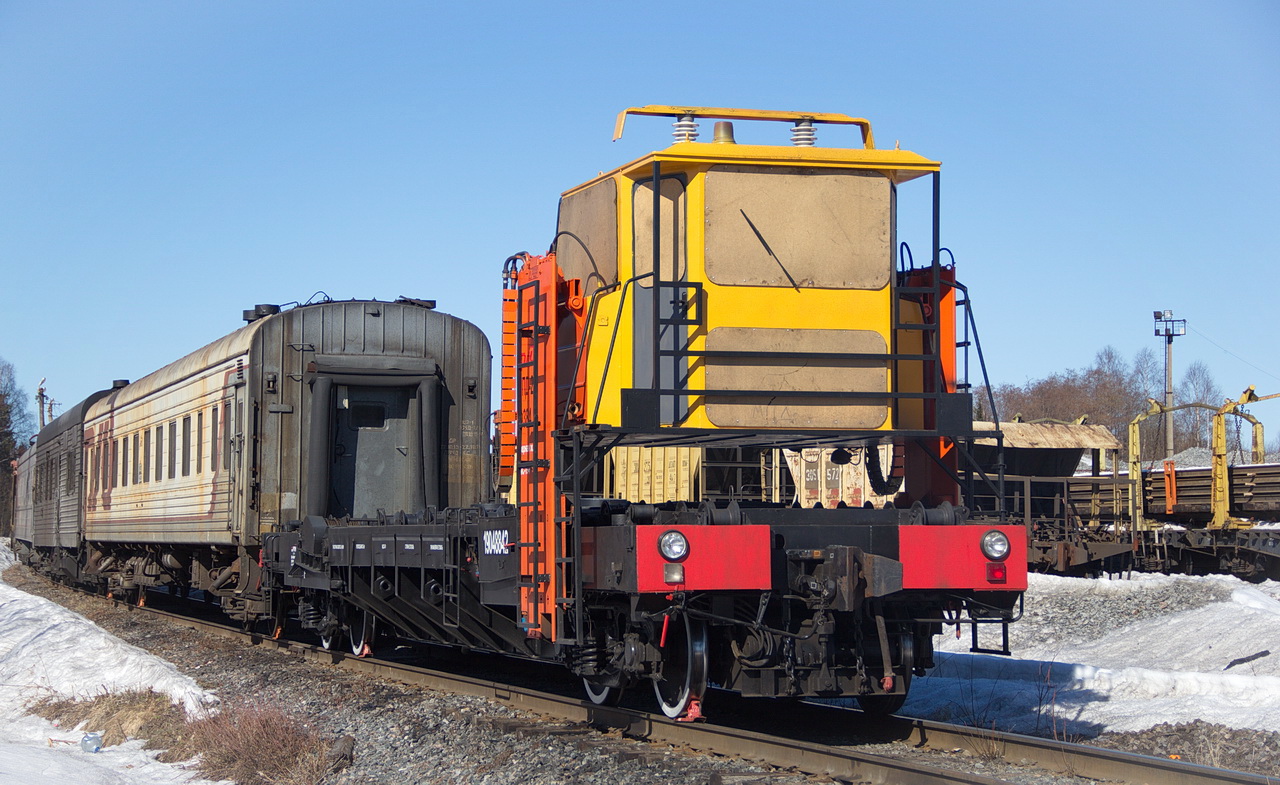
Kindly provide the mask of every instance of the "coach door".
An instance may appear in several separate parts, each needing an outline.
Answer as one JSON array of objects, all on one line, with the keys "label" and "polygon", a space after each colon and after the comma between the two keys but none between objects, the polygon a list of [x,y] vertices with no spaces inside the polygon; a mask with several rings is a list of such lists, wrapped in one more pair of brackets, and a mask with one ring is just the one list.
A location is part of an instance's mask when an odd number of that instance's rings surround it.
[{"label": "coach door", "polygon": [[379,509],[391,515],[399,511],[415,511],[422,506],[422,494],[420,429],[417,425],[416,387],[363,387],[338,385],[335,398],[335,428],[331,468],[331,515],[365,519],[375,518]]},{"label": "coach door", "polygon": [[227,472],[226,498],[229,502],[227,511],[231,528],[243,536],[248,510],[245,495],[245,486],[242,476],[246,446],[245,387],[243,383],[238,382],[229,390],[223,406],[224,416],[223,467]]}]

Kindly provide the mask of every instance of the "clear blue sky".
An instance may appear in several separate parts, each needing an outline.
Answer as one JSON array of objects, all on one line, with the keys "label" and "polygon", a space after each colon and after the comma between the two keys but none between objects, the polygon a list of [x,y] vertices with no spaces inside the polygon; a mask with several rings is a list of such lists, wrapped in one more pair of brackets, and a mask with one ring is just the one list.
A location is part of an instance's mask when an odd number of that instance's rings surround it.
[{"label": "clear blue sky", "polygon": [[[1152,333],[1152,310],[1171,307],[1192,329],[1175,344],[1175,366],[1207,362],[1223,390],[1280,391],[1276,304],[1280,296],[1280,4],[1272,2],[671,3],[173,2],[0,1],[0,350],[29,394],[44,375],[51,395],[68,406],[117,378],[135,379],[240,326],[240,311],[256,303],[304,301],[319,290],[335,298],[430,298],[496,336],[500,262],[513,252],[546,250],[560,191],[671,141],[668,120],[635,118],[621,143],[610,142],[614,116],[623,107],[659,103],[842,112],[870,118],[880,146],[900,145],[943,162],[943,237],[971,290],[994,381],[1017,383],[1088,363],[1108,343],[1130,358],[1140,347],[1162,348]],[[924,257],[928,234],[903,236]]]}]

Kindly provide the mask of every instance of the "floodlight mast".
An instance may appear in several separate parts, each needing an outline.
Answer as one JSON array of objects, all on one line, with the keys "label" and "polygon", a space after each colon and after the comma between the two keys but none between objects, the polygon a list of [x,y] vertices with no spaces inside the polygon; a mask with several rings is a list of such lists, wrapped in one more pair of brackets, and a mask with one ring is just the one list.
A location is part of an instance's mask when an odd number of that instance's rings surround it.
[{"label": "floodlight mast", "polygon": [[1153,311],[1155,323],[1155,336],[1165,338],[1165,383],[1164,402],[1165,408],[1164,419],[1166,450],[1166,461],[1172,461],[1174,454],[1174,439],[1173,424],[1168,410],[1174,406],[1173,390],[1172,347],[1174,337],[1186,335],[1186,319],[1174,319],[1172,310],[1166,309]]}]

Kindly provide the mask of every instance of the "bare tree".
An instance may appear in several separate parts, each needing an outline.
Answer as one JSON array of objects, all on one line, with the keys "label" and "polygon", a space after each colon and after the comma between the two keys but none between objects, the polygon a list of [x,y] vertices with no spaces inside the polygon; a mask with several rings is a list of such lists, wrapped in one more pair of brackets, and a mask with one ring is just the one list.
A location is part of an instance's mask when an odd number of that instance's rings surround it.
[{"label": "bare tree", "polygon": [[1132,380],[1136,390],[1146,398],[1153,398],[1160,400],[1163,392],[1164,378],[1163,368],[1157,358],[1155,351],[1149,347],[1145,347],[1135,354],[1132,366]]},{"label": "bare tree", "polygon": [[[1128,363],[1114,347],[1106,346],[1097,353],[1092,364],[1084,369],[1068,369],[1022,385],[997,385],[992,390],[1000,416],[1007,421],[1020,415],[1023,420],[1050,419],[1071,421],[1087,415],[1089,423],[1107,427],[1123,444],[1127,444],[1129,423],[1148,408],[1147,398],[1162,399],[1163,372],[1152,349],[1144,348]],[[1161,418],[1150,418],[1140,426],[1143,458],[1153,458],[1162,451]],[[990,407],[983,402],[976,415],[986,414]]]},{"label": "bare tree", "polygon": [[[1134,357],[1132,369],[1132,380],[1135,394],[1141,403],[1142,410],[1146,410],[1148,398],[1163,402],[1164,374],[1162,363],[1156,352],[1149,347],[1143,347]],[[1163,456],[1163,432],[1166,417],[1153,417],[1145,420],[1139,425],[1140,442],[1142,446],[1142,459],[1153,460]]]},{"label": "bare tree", "polygon": [[0,535],[7,535],[12,524],[13,502],[13,485],[10,467],[12,462],[26,446],[34,428],[26,394],[18,387],[12,365],[0,358]]},{"label": "bare tree", "polygon": [[[1187,366],[1177,390],[1178,403],[1202,403],[1216,407],[1222,405],[1224,396],[1206,365],[1200,361],[1194,361]],[[1205,409],[1195,407],[1180,411],[1177,418],[1180,441],[1183,449],[1187,447],[1210,447],[1212,413]]]}]

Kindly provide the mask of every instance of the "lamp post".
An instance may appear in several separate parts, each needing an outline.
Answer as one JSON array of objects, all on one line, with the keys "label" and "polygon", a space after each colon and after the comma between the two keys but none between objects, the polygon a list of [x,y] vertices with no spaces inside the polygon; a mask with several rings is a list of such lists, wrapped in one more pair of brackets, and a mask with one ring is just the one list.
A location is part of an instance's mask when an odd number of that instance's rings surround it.
[{"label": "lamp post", "polygon": [[1174,453],[1174,435],[1169,410],[1174,404],[1173,391],[1172,346],[1174,337],[1186,335],[1186,319],[1174,319],[1172,310],[1153,311],[1155,323],[1155,336],[1165,338],[1165,389],[1164,404],[1166,410],[1164,414],[1165,422],[1166,460],[1172,460]]}]

